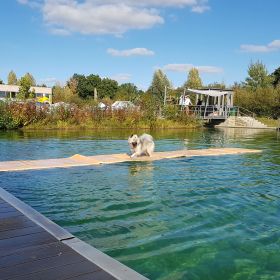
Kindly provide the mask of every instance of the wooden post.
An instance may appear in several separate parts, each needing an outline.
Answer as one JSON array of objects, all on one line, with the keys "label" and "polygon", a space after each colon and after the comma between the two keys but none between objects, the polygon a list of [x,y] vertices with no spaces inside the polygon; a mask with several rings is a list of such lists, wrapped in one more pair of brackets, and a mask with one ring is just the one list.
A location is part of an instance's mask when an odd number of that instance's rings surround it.
[{"label": "wooden post", "polygon": [[96,86],[94,89],[94,99],[96,102],[98,98]]},{"label": "wooden post", "polygon": [[205,119],[207,109],[209,102],[209,95],[207,95],[207,99],[204,112],[204,117]]},{"label": "wooden post", "polygon": [[164,107],[166,105],[167,91],[167,86],[165,86],[164,91]]}]

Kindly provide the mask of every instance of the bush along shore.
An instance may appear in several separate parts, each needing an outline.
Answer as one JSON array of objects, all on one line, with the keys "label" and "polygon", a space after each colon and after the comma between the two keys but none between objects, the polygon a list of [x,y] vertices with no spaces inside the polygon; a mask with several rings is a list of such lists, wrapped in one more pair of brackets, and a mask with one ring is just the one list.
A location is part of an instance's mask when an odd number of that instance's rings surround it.
[{"label": "bush along shore", "polygon": [[140,110],[139,108],[116,110],[108,109],[104,110],[94,106],[88,106],[78,107],[77,105],[65,104],[56,107],[48,106],[39,106],[32,102],[24,102],[18,103],[14,102],[8,103],[4,102],[0,102],[0,129],[67,129],[110,128],[194,128],[201,127],[202,123],[193,116],[187,114],[178,108],[169,106],[162,110],[160,116],[151,108]]}]

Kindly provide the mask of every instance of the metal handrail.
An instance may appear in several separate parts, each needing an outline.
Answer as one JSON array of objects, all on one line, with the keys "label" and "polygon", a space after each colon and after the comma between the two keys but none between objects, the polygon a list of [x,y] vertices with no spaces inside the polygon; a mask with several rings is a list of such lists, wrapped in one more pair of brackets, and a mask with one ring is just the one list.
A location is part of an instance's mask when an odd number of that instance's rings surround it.
[{"label": "metal handrail", "polygon": [[[256,116],[257,115],[253,112],[243,107],[238,107],[238,115],[243,116],[251,117],[255,118]],[[244,111],[247,113],[242,112]]]},{"label": "metal handrail", "polygon": [[216,105],[194,105],[184,106],[177,104],[176,105],[181,107],[181,110],[185,110],[186,107],[188,107],[187,111],[191,113],[192,113],[198,117],[206,119],[211,118],[217,118],[221,117],[226,119],[231,116],[244,116],[251,117],[255,118],[256,114],[252,112],[245,108],[237,106],[230,107],[226,105],[224,106],[217,107]]},{"label": "metal handrail", "polygon": [[220,107],[218,108],[217,106],[213,105],[189,105],[188,108],[189,112],[193,113],[197,116],[205,118],[210,118],[208,117],[216,118],[220,117],[227,118],[230,114],[230,108],[226,106]]}]

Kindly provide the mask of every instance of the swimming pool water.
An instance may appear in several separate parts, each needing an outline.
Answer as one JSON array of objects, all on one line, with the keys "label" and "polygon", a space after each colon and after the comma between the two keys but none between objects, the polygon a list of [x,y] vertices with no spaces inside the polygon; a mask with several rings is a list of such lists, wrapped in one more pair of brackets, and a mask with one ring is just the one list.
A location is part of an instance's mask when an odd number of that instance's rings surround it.
[{"label": "swimming pool water", "polygon": [[[178,130],[150,132],[155,136],[156,150],[161,151],[168,150],[219,147],[239,147],[263,149],[262,154],[252,154],[186,158],[148,162],[133,162],[101,166],[33,171],[0,173],[0,185],[75,235],[151,279],[222,279],[280,279],[280,140],[275,132],[267,131],[226,129],[228,130],[206,130],[192,131]],[[66,157],[77,153],[86,155],[128,152],[127,140],[128,131],[105,132],[90,132],[84,131],[52,132],[0,132],[0,161],[9,160]]]}]

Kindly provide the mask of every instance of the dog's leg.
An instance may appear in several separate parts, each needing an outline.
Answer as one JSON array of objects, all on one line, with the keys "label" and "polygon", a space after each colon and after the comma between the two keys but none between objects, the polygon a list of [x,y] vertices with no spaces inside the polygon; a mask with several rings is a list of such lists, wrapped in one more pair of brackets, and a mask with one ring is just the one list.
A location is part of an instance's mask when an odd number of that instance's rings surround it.
[{"label": "dog's leg", "polygon": [[133,158],[137,156],[137,155],[138,154],[134,153],[129,157]]},{"label": "dog's leg", "polygon": [[151,157],[153,152],[154,152],[154,143],[153,143],[148,147],[147,148],[146,154]]}]

